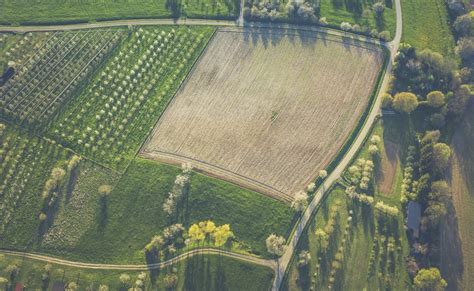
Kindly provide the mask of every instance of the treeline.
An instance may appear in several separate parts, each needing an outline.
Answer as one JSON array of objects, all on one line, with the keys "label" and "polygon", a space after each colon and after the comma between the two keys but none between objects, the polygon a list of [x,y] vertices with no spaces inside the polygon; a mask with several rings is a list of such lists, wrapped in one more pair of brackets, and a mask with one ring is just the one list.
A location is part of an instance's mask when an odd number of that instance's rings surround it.
[{"label": "treeline", "polygon": [[407,262],[407,267],[416,287],[434,290],[445,288],[447,284],[439,272],[440,262],[440,223],[450,214],[447,210],[451,200],[451,192],[446,178],[452,152],[447,142],[450,137],[450,131],[462,117],[469,102],[473,97],[473,65],[474,61],[473,24],[473,13],[467,13],[461,0],[448,0],[447,4],[451,19],[452,29],[457,42],[455,59],[427,50],[420,50],[407,44],[402,44],[395,60],[394,75],[389,92],[383,98],[382,107],[386,110],[394,110],[405,116],[407,126],[406,130],[414,132],[413,140],[408,148],[404,168],[401,201],[405,208],[410,200],[418,202],[421,208],[421,222],[418,236],[409,233],[410,242],[412,247]]}]

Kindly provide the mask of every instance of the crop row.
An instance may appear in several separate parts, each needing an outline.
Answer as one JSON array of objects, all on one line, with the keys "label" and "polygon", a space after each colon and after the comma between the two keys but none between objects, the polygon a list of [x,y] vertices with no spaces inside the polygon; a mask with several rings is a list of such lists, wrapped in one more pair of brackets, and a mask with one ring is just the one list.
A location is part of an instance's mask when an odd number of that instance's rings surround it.
[{"label": "crop row", "polygon": [[209,39],[212,29],[207,28],[193,29],[188,28],[144,29],[140,28],[132,33],[129,39],[108,63],[92,84],[86,88],[81,97],[77,99],[74,105],[66,111],[52,127],[52,133],[54,137],[68,146],[97,160],[118,168],[126,164],[127,158],[135,154],[138,147],[142,142],[196,59]]},{"label": "crop row", "polygon": [[41,139],[17,132],[12,128],[8,128],[4,125],[0,123],[0,226],[0,234],[3,233],[6,227],[13,217],[24,195],[39,196],[34,189],[41,186],[44,176],[48,174],[49,168],[49,164],[59,156],[60,152],[64,153],[64,150]]},{"label": "crop row", "polygon": [[17,68],[17,74],[4,86],[0,88],[0,103],[3,109],[3,113],[10,117],[17,119],[21,122],[26,121],[30,123],[37,121],[41,122],[47,120],[54,114],[58,107],[71,97],[79,85],[94,69],[120,41],[123,31],[119,30],[98,31],[91,30],[87,31],[64,32],[53,34],[42,47],[36,50],[36,54],[24,63],[21,67]]}]

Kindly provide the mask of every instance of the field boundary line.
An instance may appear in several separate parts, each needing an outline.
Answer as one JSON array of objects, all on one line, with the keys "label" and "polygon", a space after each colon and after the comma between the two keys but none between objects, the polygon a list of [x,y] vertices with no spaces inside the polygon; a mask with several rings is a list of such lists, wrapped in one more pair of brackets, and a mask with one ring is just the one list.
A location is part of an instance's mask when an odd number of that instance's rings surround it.
[{"label": "field boundary line", "polygon": [[[164,152],[157,150],[148,151],[144,149],[140,155],[145,158],[163,162],[169,164],[173,164],[178,165],[182,162],[191,162],[191,164],[199,165],[203,166],[194,169],[195,171],[204,173],[209,176],[218,178],[235,185],[249,189],[281,201],[286,203],[290,203],[293,201],[293,197],[278,190],[270,186],[258,181],[206,162],[181,155]],[[233,179],[229,178],[229,176],[237,178]]]}]

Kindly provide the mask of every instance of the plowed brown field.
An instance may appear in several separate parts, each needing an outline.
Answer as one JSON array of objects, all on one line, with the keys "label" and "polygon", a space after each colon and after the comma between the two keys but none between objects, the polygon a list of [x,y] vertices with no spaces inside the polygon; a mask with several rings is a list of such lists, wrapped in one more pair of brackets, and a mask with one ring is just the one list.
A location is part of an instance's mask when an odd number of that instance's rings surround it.
[{"label": "plowed brown field", "polygon": [[377,47],[359,43],[348,43],[337,37],[306,35],[301,33],[294,35],[280,31],[257,31],[245,32],[235,29],[226,29],[217,32],[203,55],[159,121],[142,150],[143,156],[169,162],[192,161],[195,167],[211,174],[289,202],[295,192],[305,188],[334,157],[350,134],[365,109],[383,63],[383,52]]}]

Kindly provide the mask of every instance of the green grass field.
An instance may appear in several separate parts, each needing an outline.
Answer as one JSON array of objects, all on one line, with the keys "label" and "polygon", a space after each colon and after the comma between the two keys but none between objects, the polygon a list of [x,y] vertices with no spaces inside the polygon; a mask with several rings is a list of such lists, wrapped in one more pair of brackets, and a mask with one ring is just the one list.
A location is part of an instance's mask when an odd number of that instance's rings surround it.
[{"label": "green grass field", "polygon": [[403,22],[403,29],[402,42],[408,43],[419,49],[429,49],[447,56],[453,57],[455,43],[449,27],[446,7],[443,0],[402,0]]},{"label": "green grass field", "polygon": [[[321,17],[325,17],[330,24],[336,25],[340,25],[341,22],[347,22],[360,25],[361,27],[365,26],[382,31],[386,30],[390,32],[391,37],[393,37],[395,33],[396,21],[395,17],[396,13],[394,7],[386,6],[383,16],[381,20],[377,20],[374,13],[369,4],[372,1],[352,1],[352,2],[356,2],[361,6],[355,5],[351,6],[350,1],[330,0],[323,0],[320,2],[321,8]],[[392,1],[386,1],[387,3]]]},{"label": "green grass field", "polygon": [[[107,170],[86,163],[82,164],[81,169],[69,198],[62,200],[53,224],[44,235],[32,244],[25,238],[37,235],[33,229],[24,229],[24,224],[34,224],[37,219],[32,215],[13,221],[14,229],[24,234],[25,239],[20,240],[17,235],[11,234],[6,237],[5,247],[16,249],[29,249],[80,261],[128,263],[144,263],[143,249],[152,236],[161,232],[168,222],[162,208],[163,203],[172,187],[175,177],[180,172],[179,168],[137,158],[116,185],[108,200],[106,210],[102,209],[97,192],[98,187],[102,184],[108,183],[113,185],[118,178]],[[265,238],[272,232],[288,236],[295,219],[294,211],[287,205],[257,193],[196,173],[192,176],[188,198],[180,209],[178,221],[186,226],[210,218],[218,224],[229,223],[242,248],[259,255],[266,256]]]},{"label": "green grass field", "polygon": [[[342,186],[338,185],[327,194],[327,199],[323,201],[306,233],[301,239],[298,252],[302,250],[309,249],[312,258],[308,268],[298,269],[296,260],[293,261],[285,286],[286,290],[310,290],[311,285],[316,290],[328,290],[328,283],[329,271],[322,267],[316,268],[317,263],[319,243],[315,234],[316,228],[323,228],[328,220],[328,214],[331,208],[338,204],[339,220],[338,227],[339,231],[329,248],[329,253],[333,253],[340,243],[344,229],[342,225],[346,220],[351,209],[354,211],[351,231],[344,252],[344,261],[341,268],[336,274],[335,284],[332,289],[341,290],[347,289],[354,290],[381,290],[389,287],[376,275],[382,271],[381,266],[376,258],[375,271],[369,276],[370,258],[373,244],[380,240],[380,234],[375,231],[377,223],[373,210],[369,211],[364,208],[355,207],[346,195]],[[371,133],[381,136],[383,142],[380,143],[381,156],[385,157],[385,144],[389,142],[399,144],[400,148],[406,148],[411,139],[409,132],[399,130],[408,127],[405,123],[409,122],[398,116],[394,116],[377,121]],[[395,270],[391,275],[392,290],[406,290],[409,279],[403,258],[408,254],[408,243],[403,226],[403,217],[401,212],[398,220],[399,230],[399,239],[396,244],[402,249],[396,255]],[[401,163],[395,168],[392,192],[384,193],[378,191],[378,180],[375,180],[375,200],[391,205],[395,205],[400,209],[400,187],[402,180]],[[369,157],[368,144],[361,149],[355,159]],[[403,161],[404,154],[401,150],[401,160]],[[377,169],[376,175],[381,170]]]},{"label": "green grass field", "polygon": [[103,1],[95,0],[76,1],[48,0],[35,1],[35,5],[31,5],[31,1],[25,0],[0,0],[0,23],[10,24],[31,23],[58,23],[84,21],[82,22],[93,21],[103,19],[126,19],[149,18],[170,18],[174,15],[186,16],[192,18],[221,18],[236,19],[239,13],[238,9],[240,1],[233,0],[204,1],[194,0],[181,1],[149,0],[107,0]]},{"label": "green grass field", "polygon": [[[145,290],[166,290],[164,280],[165,275],[174,271],[177,276],[177,290],[233,290],[234,286],[242,287],[242,290],[268,290],[271,285],[273,274],[272,269],[216,255],[200,255],[180,262],[172,267],[169,267],[158,272],[146,272],[147,278],[144,283]],[[82,269],[52,264],[49,274],[49,280],[42,281],[42,276],[45,272],[44,268],[46,264],[38,261],[27,259],[21,259],[10,256],[0,255],[0,276],[8,278],[14,289],[15,285],[19,283],[32,290],[51,290],[52,286],[76,282],[80,290],[97,290],[100,285],[107,285],[110,290],[126,290],[133,286],[140,273],[139,271],[115,271]],[[6,272],[6,267],[13,264],[19,267],[19,272],[15,279],[11,279],[10,274]],[[129,275],[131,280],[128,284],[122,284],[119,279],[120,275],[125,273]]]}]

